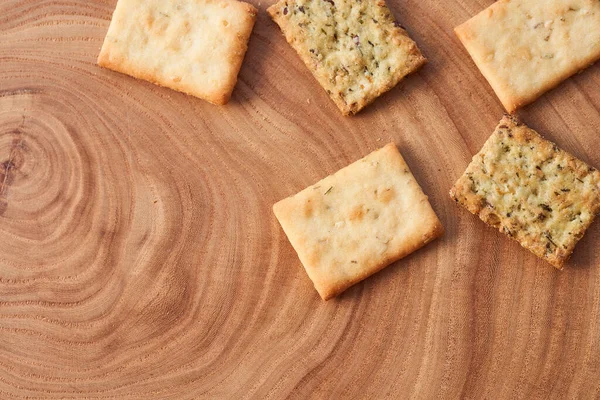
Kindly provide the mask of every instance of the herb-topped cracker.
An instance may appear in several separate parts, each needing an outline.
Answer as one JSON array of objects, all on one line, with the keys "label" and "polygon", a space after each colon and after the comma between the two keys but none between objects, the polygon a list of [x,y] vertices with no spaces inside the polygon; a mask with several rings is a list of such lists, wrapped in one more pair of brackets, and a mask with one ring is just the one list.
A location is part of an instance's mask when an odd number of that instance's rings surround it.
[{"label": "herb-topped cracker", "polygon": [[490,7],[455,29],[458,36],[480,70],[509,112],[532,102],[545,92],[556,86],[565,79],[600,59],[600,0],[501,0],[494,3]]},{"label": "herb-topped cracker", "polygon": [[464,174],[456,183],[450,193],[453,199],[478,216],[485,222],[518,241],[521,245],[561,270],[576,246],[600,210],[600,172],[574,157],[543,138],[536,132],[518,121],[515,117],[505,116],[479,153],[474,158]]},{"label": "herb-topped cracker", "polygon": [[429,202],[394,144],[389,144],[293,196],[279,202],[273,206],[275,214],[321,297],[325,300],[332,298],[354,284],[377,272],[391,263],[413,252],[441,235],[443,228]]},{"label": "herb-topped cracker", "polygon": [[119,0],[98,59],[98,65],[201,98],[215,104],[226,104],[230,98],[247,48],[247,44],[258,12],[252,5],[234,0]]},{"label": "herb-topped cracker", "polygon": [[376,99],[380,95],[394,87],[399,81],[422,66],[426,61],[414,42],[395,20],[390,11],[383,0],[281,0],[267,10],[274,20],[281,28],[287,40],[296,51],[318,81],[345,115],[356,113]]}]

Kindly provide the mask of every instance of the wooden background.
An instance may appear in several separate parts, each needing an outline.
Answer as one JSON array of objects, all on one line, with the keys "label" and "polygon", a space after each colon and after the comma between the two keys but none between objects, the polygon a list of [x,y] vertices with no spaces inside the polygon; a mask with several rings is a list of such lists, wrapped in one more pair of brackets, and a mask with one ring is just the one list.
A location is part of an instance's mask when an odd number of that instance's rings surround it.
[{"label": "wooden background", "polygon": [[[570,266],[563,272],[556,271],[452,203],[447,191],[493,130],[504,110],[452,32],[452,28],[493,2],[489,0],[392,0],[389,5],[431,62],[356,117],[342,117],[264,12],[271,2],[252,1],[261,10],[231,104],[221,107],[96,67],[95,62],[116,0],[1,0],[0,5],[0,398],[181,399],[310,398],[333,399],[439,399],[456,398],[495,399],[600,398],[600,223],[596,223],[578,247]],[[272,204],[391,141],[397,143],[447,229],[445,237],[328,302],[321,302],[271,211]],[[600,168],[600,69],[597,65],[570,80],[519,113],[528,124],[584,160]]]}]

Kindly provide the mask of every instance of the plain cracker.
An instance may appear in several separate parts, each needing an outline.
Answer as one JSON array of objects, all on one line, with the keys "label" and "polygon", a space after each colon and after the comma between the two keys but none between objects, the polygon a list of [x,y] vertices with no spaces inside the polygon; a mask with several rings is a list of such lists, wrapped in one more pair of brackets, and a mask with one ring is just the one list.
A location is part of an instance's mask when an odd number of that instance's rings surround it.
[{"label": "plain cracker", "polygon": [[394,144],[389,144],[293,196],[279,202],[273,206],[275,214],[321,297],[325,300],[332,298],[354,284],[377,272],[391,263],[413,252],[441,235],[443,228],[429,202]]},{"label": "plain cracker", "polygon": [[376,99],[380,95],[394,87],[399,81],[422,66],[426,61],[414,42],[408,35],[395,21],[393,16],[383,0],[281,0],[266,10],[280,27],[289,43],[297,52],[313,75],[345,115],[356,113]]},{"label": "plain cracker", "polygon": [[452,198],[491,226],[495,227],[517,241],[524,247],[561,270],[600,209],[600,172],[560,149],[553,143],[542,138],[538,133],[519,122],[515,117],[505,116],[479,153],[474,156],[464,175],[457,181],[451,191]]},{"label": "plain cracker", "polygon": [[152,0],[119,0],[98,59],[98,65],[204,99],[215,104],[226,104],[230,98],[247,48],[247,44],[258,12],[251,4],[230,0],[184,0],[174,1]]},{"label": "plain cracker", "polygon": [[455,29],[457,35],[507,110],[511,112],[532,102],[567,78],[600,59],[600,0],[500,0]]}]

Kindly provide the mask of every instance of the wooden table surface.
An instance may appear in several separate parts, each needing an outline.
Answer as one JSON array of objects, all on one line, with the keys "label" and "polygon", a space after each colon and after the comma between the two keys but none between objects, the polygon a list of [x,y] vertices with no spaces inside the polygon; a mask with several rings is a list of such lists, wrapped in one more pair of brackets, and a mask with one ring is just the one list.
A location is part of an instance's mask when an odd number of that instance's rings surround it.
[{"label": "wooden table surface", "polygon": [[[0,398],[205,399],[283,398],[356,399],[501,399],[600,399],[600,223],[596,223],[578,246],[568,269],[558,272],[451,202],[447,191],[496,126],[503,113],[502,106],[453,33],[452,28],[491,4],[492,0],[392,0],[388,4],[431,62],[355,117],[342,117],[264,11],[271,1],[252,1],[261,9],[231,103],[221,107],[95,66],[116,0],[2,0],[0,8]],[[271,205],[389,142],[396,142],[447,229],[444,237],[326,303],[321,301],[272,213]],[[595,66],[572,78],[519,113],[525,122],[582,159],[600,168],[600,68]]]}]

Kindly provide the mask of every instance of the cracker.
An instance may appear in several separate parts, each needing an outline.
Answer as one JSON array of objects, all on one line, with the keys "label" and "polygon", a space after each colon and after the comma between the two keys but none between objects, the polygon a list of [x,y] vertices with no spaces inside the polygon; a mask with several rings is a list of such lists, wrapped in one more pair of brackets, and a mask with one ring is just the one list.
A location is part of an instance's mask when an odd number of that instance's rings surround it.
[{"label": "cracker", "polygon": [[280,27],[289,43],[297,52],[316,79],[327,92],[344,115],[354,114],[375,100],[378,96],[394,87],[399,81],[422,66],[426,61],[414,42],[396,21],[383,0],[281,0],[266,10]]},{"label": "cracker", "polygon": [[258,12],[252,5],[232,0],[181,0],[175,1],[153,0],[119,0],[98,59],[98,65],[201,98],[215,104],[224,104],[229,101],[247,48],[247,44]]},{"label": "cracker", "polygon": [[377,272],[393,262],[406,256],[443,234],[443,228],[429,202],[394,144],[388,145],[298,193],[275,204],[273,208],[275,214],[321,297],[325,300],[332,298],[354,284]]},{"label": "cracker", "polygon": [[572,75],[600,59],[600,1],[594,0],[500,0],[454,30],[476,64],[499,98],[507,111],[512,112],[521,107],[528,104]]},{"label": "cracker", "polygon": [[497,228],[538,256],[561,270],[576,246],[600,210],[600,172],[544,139],[536,132],[518,121],[515,117],[505,116],[479,153],[474,156],[464,175],[456,182],[450,193],[452,198],[489,225]]}]

